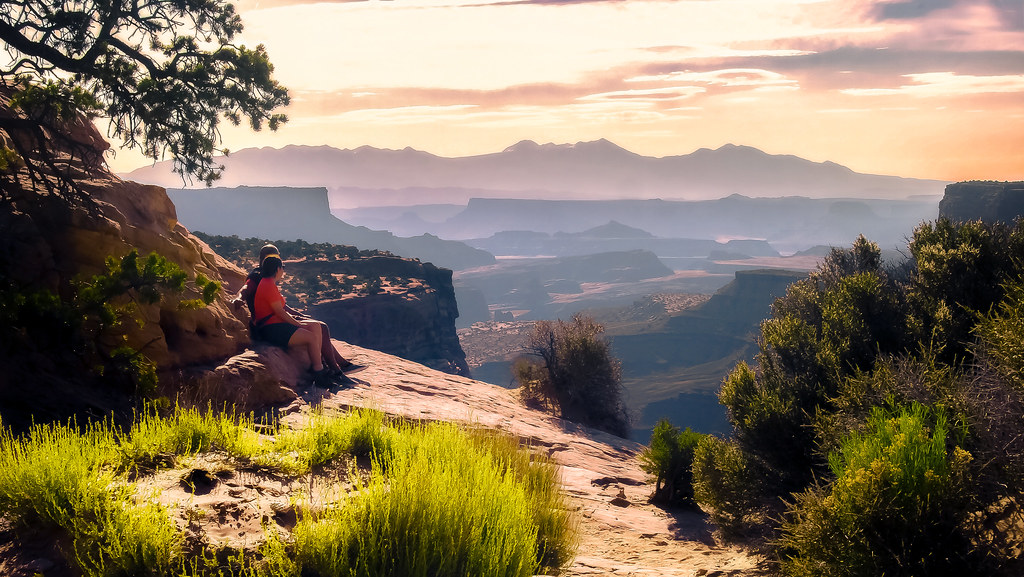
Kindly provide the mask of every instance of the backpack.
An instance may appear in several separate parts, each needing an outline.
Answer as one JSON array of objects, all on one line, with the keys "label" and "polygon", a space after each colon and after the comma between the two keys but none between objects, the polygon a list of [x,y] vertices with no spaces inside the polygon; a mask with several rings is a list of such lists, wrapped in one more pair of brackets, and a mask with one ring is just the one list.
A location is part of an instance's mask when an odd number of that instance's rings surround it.
[{"label": "backpack", "polygon": [[260,269],[256,268],[246,277],[246,283],[241,292],[250,313],[249,329],[250,329],[250,338],[259,339],[259,330],[273,315],[273,313],[260,319],[256,319],[255,314],[255,298],[258,286],[262,278]]}]

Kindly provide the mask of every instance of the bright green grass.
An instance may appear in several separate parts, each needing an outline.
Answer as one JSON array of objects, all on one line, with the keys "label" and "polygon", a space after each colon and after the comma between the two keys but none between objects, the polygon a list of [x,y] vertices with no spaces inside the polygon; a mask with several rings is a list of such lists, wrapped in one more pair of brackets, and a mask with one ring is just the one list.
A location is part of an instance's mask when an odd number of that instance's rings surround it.
[{"label": "bright green grass", "polygon": [[512,438],[491,433],[467,432],[451,424],[440,423],[423,426],[395,425],[387,452],[374,452],[370,478],[355,477],[355,490],[317,515],[305,515],[293,532],[296,564],[282,574],[283,563],[273,563],[277,574],[351,575],[356,576],[529,576],[543,570],[557,570],[572,560],[576,527],[557,488],[557,469],[549,462],[533,458]]},{"label": "bright green grass", "polygon": [[87,576],[130,575],[147,573],[166,574],[180,554],[180,538],[168,514],[156,504],[133,502],[133,489],[122,474],[114,473],[119,452],[111,426],[91,425],[80,431],[72,425],[36,425],[23,437],[15,437],[7,430],[0,431],[0,515],[18,523],[18,528],[27,531],[55,528],[65,531],[70,541],[69,555]]},{"label": "bright green grass", "polygon": [[251,416],[240,416],[225,412],[216,413],[209,407],[205,412],[194,408],[178,408],[166,417],[159,416],[155,411],[145,411],[137,418],[127,434],[119,435],[119,451],[123,466],[127,469],[140,467],[151,468],[171,457],[192,455],[213,451],[221,451],[244,459],[258,460],[268,451],[263,437],[257,433]]},{"label": "bright green grass", "polygon": [[[260,435],[250,417],[178,408],[167,418],[146,411],[126,433],[104,423],[85,426],[38,425],[22,438],[0,431],[0,514],[15,523],[19,530],[57,528],[69,536],[68,558],[88,576],[129,575],[216,575],[221,570],[209,565],[209,550],[188,559],[182,551],[181,538],[166,509],[137,497],[127,475],[174,462],[176,457],[218,451],[246,466],[254,465],[289,475],[305,475],[331,463],[348,463],[353,490],[315,514],[305,512],[290,542],[270,535],[260,561],[235,562],[239,575],[345,575],[520,576],[561,569],[571,561],[576,548],[576,521],[559,489],[558,469],[551,461],[529,454],[514,437],[483,431],[467,431],[449,423],[420,426],[391,422],[379,411],[362,410],[339,416],[314,412],[303,429],[274,431],[276,435]],[[353,457],[370,457],[370,471],[359,471]]]},{"label": "bright green grass", "polygon": [[389,450],[393,429],[389,428],[384,413],[372,410],[360,410],[344,415],[327,415],[317,409],[311,413],[309,421],[302,429],[281,430],[273,442],[273,450],[256,458],[258,464],[293,474],[305,474],[316,468],[348,456],[366,457],[374,453],[386,454]]}]

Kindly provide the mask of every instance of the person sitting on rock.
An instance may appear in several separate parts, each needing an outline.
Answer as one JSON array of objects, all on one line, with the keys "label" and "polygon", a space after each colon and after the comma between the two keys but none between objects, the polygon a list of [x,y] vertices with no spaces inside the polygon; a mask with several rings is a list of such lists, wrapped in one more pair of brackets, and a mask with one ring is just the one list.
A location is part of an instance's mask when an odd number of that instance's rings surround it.
[{"label": "person sitting on rock", "polygon": [[[321,355],[322,347],[322,332],[317,321],[310,319],[303,321],[298,320],[285,309],[285,301],[278,288],[278,284],[284,276],[284,267],[280,257],[271,255],[264,259],[261,266],[261,279],[255,292],[254,301],[255,320],[253,325],[259,339],[282,348],[305,348],[310,358],[313,375],[312,385],[326,388],[336,376],[325,366]],[[336,375],[346,379],[344,375]]]},{"label": "person sitting on rock", "polygon": [[[334,377],[341,377],[344,372],[350,372],[362,367],[352,363],[343,357],[334,346],[331,339],[329,328],[326,323],[316,320],[285,304],[284,309],[287,313],[304,324],[311,327],[313,323],[317,324],[321,332],[321,357],[323,362],[329,369]],[[258,318],[253,306],[255,293],[262,277],[261,268],[262,264],[267,257],[272,256],[280,258],[280,252],[274,244],[266,244],[261,249],[259,254],[260,266],[253,269],[249,274],[233,302],[236,309],[241,307],[243,303],[247,304],[250,312],[250,327],[251,335],[254,340],[262,340],[254,326],[255,322]]]}]

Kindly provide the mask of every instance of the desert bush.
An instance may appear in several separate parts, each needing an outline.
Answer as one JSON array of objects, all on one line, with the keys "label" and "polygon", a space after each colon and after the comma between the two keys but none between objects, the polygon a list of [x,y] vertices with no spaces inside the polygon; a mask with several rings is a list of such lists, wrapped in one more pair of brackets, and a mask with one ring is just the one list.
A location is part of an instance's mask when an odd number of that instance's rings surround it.
[{"label": "desert bush", "polygon": [[537,360],[520,362],[516,366],[516,378],[530,395],[543,398],[556,407],[562,418],[587,425],[623,437],[629,435],[629,419],[623,399],[620,364],[611,353],[609,344],[599,337],[604,328],[591,318],[578,314],[570,321],[540,321],[535,324],[526,348]]},{"label": "desert bush", "polygon": [[909,247],[916,264],[909,283],[908,293],[912,311],[912,323],[920,340],[943,344],[943,361],[952,362],[969,356],[972,339],[971,332],[979,314],[985,314],[1003,298],[1005,283],[1017,278],[1024,263],[1024,221],[1013,227],[998,223],[988,224],[977,221],[958,224],[944,218],[932,223],[924,223],[915,230]]},{"label": "desert bush", "polygon": [[651,500],[676,505],[695,505],[694,497],[692,466],[696,447],[706,435],[692,431],[688,426],[684,431],[672,426],[667,420],[663,419],[658,422],[653,431],[650,443],[639,455],[642,469],[656,478],[655,491]]},{"label": "desert bush", "polygon": [[849,434],[838,451],[829,455],[829,467],[835,478],[829,486],[812,488],[797,495],[782,524],[781,554],[785,573],[794,576],[956,575],[970,573],[977,565],[970,540],[960,529],[965,514],[963,492],[964,478],[971,455],[959,447],[964,432],[951,429],[944,412],[916,403],[901,409],[874,408],[864,431]]},{"label": "desert bush", "polygon": [[538,533],[538,558],[541,567],[548,571],[565,569],[575,557],[579,519],[570,511],[571,507],[563,491],[559,467],[551,458],[523,447],[518,437],[488,429],[479,428],[469,430],[469,438],[479,450],[490,455],[500,470],[508,470],[526,488]]},{"label": "desert bush", "polygon": [[703,437],[694,449],[692,469],[694,498],[709,514],[711,519],[720,529],[725,537],[730,538],[740,536],[753,525],[760,522],[759,513],[760,482],[748,457],[735,443],[709,435]]},{"label": "desert bush", "polygon": [[547,411],[557,410],[554,392],[551,387],[551,381],[545,367],[531,358],[521,357],[514,361],[512,369],[516,380],[519,384],[518,392],[521,401],[528,407]]},{"label": "desert bush", "polygon": [[191,455],[217,450],[255,461],[267,452],[259,435],[256,431],[252,415],[238,415],[228,411],[214,412],[210,406],[204,411],[198,409],[177,406],[165,416],[148,406],[136,415],[134,421],[127,433],[119,436],[119,451],[121,458],[121,467],[127,470],[156,468],[162,465],[173,465],[175,457]]},{"label": "desert bush", "polygon": [[712,440],[698,446],[694,457],[695,497],[722,525],[766,536],[780,534],[773,547],[787,572],[794,575],[919,575],[973,573],[1020,575],[1020,495],[1024,489],[1024,396],[1021,361],[1024,242],[1023,227],[942,221],[919,225],[910,244],[913,260],[897,269],[881,269],[876,247],[862,238],[849,250],[834,250],[807,279],[793,284],[772,306],[772,317],[762,324],[756,370],[741,362],[725,380],[719,394],[733,425],[735,444]]},{"label": "desert bush", "polygon": [[808,278],[795,283],[772,305],[772,317],[762,324],[756,373],[742,362],[724,381],[718,397],[726,407],[740,446],[764,464],[768,481],[781,492],[803,488],[825,465],[815,441],[813,423],[818,414],[835,412],[834,402],[845,377],[871,369],[879,355],[899,353],[908,346],[905,299],[901,289],[881,268],[878,247],[861,236],[850,250],[835,249]]},{"label": "desert bush", "polygon": [[[448,424],[432,424],[423,428],[403,428],[393,439],[389,455],[374,454],[372,473],[366,481],[356,476],[356,490],[318,516],[305,515],[294,530],[295,564],[273,563],[276,571],[284,567],[295,574],[329,575],[478,576],[530,576],[544,568],[546,558],[554,560],[556,570],[571,560],[575,526],[563,523],[563,532],[543,534],[537,522],[537,506],[563,505],[560,501],[551,501],[554,465],[513,456],[512,444],[475,438]],[[537,467],[551,469],[538,475],[531,470]],[[540,492],[538,482],[547,488]]]},{"label": "desert bush", "polygon": [[1002,378],[1024,393],[1024,349],[1021,345],[1024,341],[1024,278],[1018,278],[1004,286],[1006,297],[975,326],[974,331],[981,343],[974,349],[980,352]]},{"label": "desert bush", "polygon": [[280,431],[274,441],[272,452],[257,459],[258,464],[273,467],[292,474],[303,474],[344,457],[367,457],[373,454],[384,455],[390,454],[394,430],[389,427],[384,413],[375,410],[363,409],[343,415],[326,414],[321,410],[313,411],[307,424],[301,428]]}]

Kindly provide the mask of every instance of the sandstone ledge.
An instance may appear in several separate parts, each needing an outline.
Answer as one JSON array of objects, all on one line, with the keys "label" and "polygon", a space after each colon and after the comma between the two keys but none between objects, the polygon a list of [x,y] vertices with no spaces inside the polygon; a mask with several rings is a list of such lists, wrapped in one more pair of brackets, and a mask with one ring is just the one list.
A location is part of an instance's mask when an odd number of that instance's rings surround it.
[{"label": "sandstone ledge", "polygon": [[317,403],[328,409],[371,407],[388,413],[414,419],[462,422],[508,431],[556,460],[562,467],[563,485],[581,512],[581,541],[578,556],[566,575],[650,575],[687,577],[699,575],[758,575],[760,558],[738,546],[719,546],[712,537],[713,528],[699,512],[660,509],[647,503],[653,489],[635,457],[642,445],[522,407],[514,397],[514,392],[497,386],[441,372],[393,356],[335,341],[343,356],[368,368],[354,375],[355,386],[329,392],[318,389],[299,395],[284,411],[284,423],[301,424],[307,407]]}]

